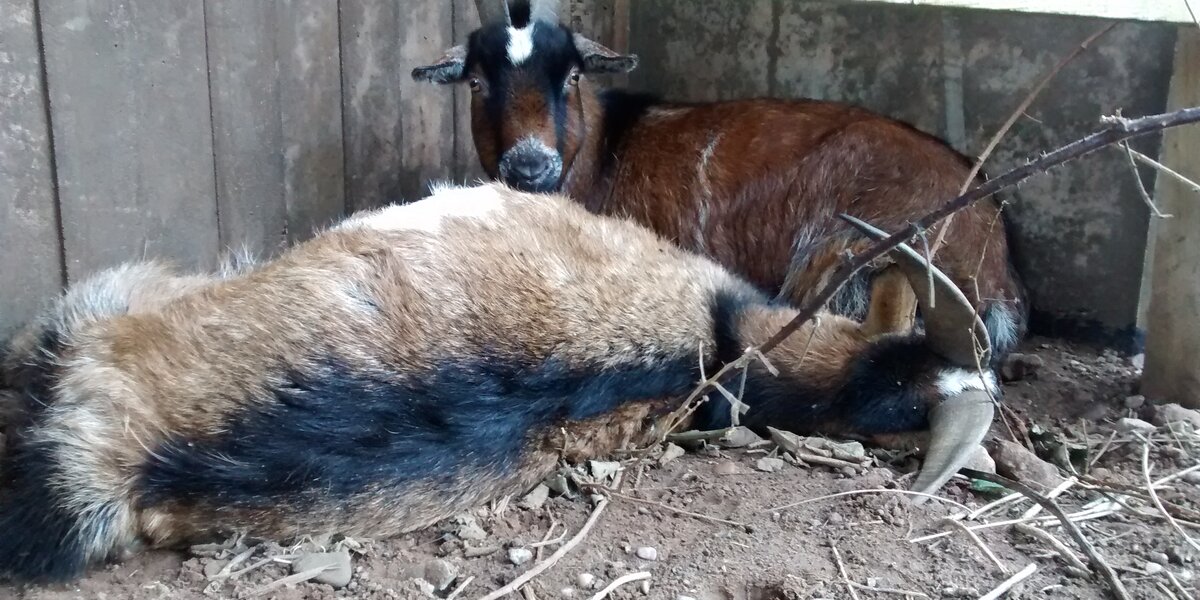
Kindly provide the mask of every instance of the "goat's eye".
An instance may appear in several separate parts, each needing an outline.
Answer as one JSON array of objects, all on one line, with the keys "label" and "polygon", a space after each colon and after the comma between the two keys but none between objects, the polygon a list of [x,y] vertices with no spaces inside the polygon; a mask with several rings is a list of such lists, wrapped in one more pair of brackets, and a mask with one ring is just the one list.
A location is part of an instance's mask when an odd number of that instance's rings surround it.
[{"label": "goat's eye", "polygon": [[578,84],[580,80],[581,76],[579,72],[572,72],[568,78],[568,84],[573,86]]},{"label": "goat's eye", "polygon": [[471,78],[469,81],[469,87],[473,93],[478,93],[482,88],[481,81],[477,78]]}]

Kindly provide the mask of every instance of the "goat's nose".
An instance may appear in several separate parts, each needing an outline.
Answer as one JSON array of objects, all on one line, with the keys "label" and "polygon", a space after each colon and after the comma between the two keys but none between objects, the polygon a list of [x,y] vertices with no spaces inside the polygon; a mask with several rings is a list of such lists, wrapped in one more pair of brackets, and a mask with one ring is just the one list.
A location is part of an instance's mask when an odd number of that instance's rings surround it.
[{"label": "goat's nose", "polygon": [[511,165],[513,175],[520,179],[527,181],[535,181],[542,177],[551,167],[551,161],[544,156],[531,153],[517,156]]}]

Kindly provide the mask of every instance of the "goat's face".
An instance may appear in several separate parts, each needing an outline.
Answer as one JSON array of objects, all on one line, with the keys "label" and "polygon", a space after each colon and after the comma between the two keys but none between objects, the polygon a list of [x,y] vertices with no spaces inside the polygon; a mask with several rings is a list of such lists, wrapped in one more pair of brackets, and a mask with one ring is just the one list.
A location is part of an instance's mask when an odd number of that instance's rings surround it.
[{"label": "goat's face", "polygon": [[438,83],[466,83],[472,92],[471,117],[473,139],[482,165],[489,176],[523,191],[545,192],[558,190],[586,138],[585,117],[594,102],[584,91],[586,74],[627,72],[636,67],[637,57],[620,55],[566,28],[543,6],[516,1],[500,22],[487,22],[471,34],[466,45],[453,47],[436,63],[413,70],[414,79]]}]

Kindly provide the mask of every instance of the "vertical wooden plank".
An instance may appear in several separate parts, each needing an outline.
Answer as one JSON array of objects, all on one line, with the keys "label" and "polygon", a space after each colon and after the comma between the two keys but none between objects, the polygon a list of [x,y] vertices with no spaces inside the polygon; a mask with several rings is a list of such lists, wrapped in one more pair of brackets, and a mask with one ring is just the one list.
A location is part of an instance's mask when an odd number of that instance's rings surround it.
[{"label": "vertical wooden plank", "polygon": [[203,4],[190,0],[58,0],[42,3],[42,20],[68,279],[73,281],[93,271],[145,255],[171,259],[183,265],[208,267],[215,263],[218,242],[205,44]]},{"label": "vertical wooden plank", "polygon": [[341,2],[343,102],[348,210],[352,210],[394,202],[409,201],[426,196],[430,181],[450,179],[453,170],[454,98],[443,89],[411,80],[410,71],[423,60],[436,59],[452,42],[452,4],[443,0],[415,0],[403,3],[386,0],[345,0]]},{"label": "vertical wooden plank", "polygon": [[240,0],[206,0],[206,14],[217,195],[222,246],[245,247],[258,254],[271,254],[286,243],[308,238],[314,229],[327,224],[343,212],[344,198],[337,4],[320,0],[281,0],[269,2],[244,2]]},{"label": "vertical wooden plank", "polygon": [[278,8],[276,49],[280,67],[280,94],[283,140],[285,193],[288,219],[288,239],[293,242],[309,238],[316,229],[327,225],[345,213],[345,192],[340,37],[338,3],[328,0],[282,0]]},{"label": "vertical wooden plank", "polygon": [[276,54],[275,3],[234,0],[205,0],[208,64],[212,113],[213,146],[221,247],[243,248],[259,256],[268,255],[283,243],[287,227],[283,174],[282,123],[280,118],[279,65]]},{"label": "vertical wooden plank", "polygon": [[3,291],[0,295],[0,340],[4,340],[18,327],[32,316],[43,302],[59,290],[63,282],[49,132],[45,101],[34,4],[33,0],[5,0],[6,11],[0,21],[0,125],[0,206],[0,269]]},{"label": "vertical wooden plank", "polygon": [[[457,181],[470,183],[487,178],[479,162],[478,155],[474,145],[470,119],[471,93],[465,85],[456,84],[451,86],[441,86],[444,92],[453,95],[454,107],[453,119],[455,136],[453,155],[454,166],[453,175]],[[453,0],[453,44],[465,44],[470,33],[480,26],[478,11],[474,0]],[[434,60],[438,56],[429,56],[426,60]]]},{"label": "vertical wooden plank", "polygon": [[[1175,402],[1189,407],[1200,408],[1200,303],[1200,203],[1194,190],[1173,178],[1159,173],[1156,182],[1156,201],[1160,210],[1174,217],[1158,221],[1151,231],[1155,235],[1151,271],[1143,391],[1147,397],[1159,402]],[[1200,31],[1188,26],[1179,31],[1168,108],[1175,109],[1200,104]],[[1200,153],[1200,131],[1195,127],[1184,127],[1165,132],[1163,140],[1162,160],[1169,167],[1194,181],[1200,180],[1200,164],[1195,160]]]}]

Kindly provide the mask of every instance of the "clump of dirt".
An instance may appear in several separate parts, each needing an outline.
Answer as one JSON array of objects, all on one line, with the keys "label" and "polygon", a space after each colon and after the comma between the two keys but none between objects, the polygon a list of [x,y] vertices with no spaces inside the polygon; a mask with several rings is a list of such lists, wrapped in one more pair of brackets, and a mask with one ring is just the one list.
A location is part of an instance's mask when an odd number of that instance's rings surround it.
[{"label": "clump of dirt", "polygon": [[[24,600],[270,598],[285,600],[314,599],[479,598],[509,582],[557,550],[580,530],[603,493],[609,500],[596,525],[579,544],[511,598],[590,598],[623,575],[645,572],[651,577],[615,588],[607,597],[717,600],[884,597],[977,598],[1032,563],[1037,569],[1010,596],[1090,599],[1111,596],[1106,581],[1078,566],[1089,561],[1053,519],[1005,489],[959,477],[940,492],[945,501],[916,506],[896,490],[907,490],[914,461],[872,449],[860,460],[850,451],[850,468],[802,461],[769,441],[684,441],[656,461],[583,464],[573,474],[600,487],[564,486],[560,479],[530,498],[501,501],[422,532],[390,540],[310,540],[288,547],[242,539],[180,552],[154,551],[95,571],[70,586],[0,587],[0,597]],[[1078,346],[1036,339],[1025,345],[1025,364],[1010,373],[1021,378],[1006,384],[1009,427],[995,426],[993,436],[1031,448],[1058,468],[1059,489],[1050,491],[1136,598],[1184,598],[1195,594],[1197,551],[1163,516],[1148,493],[1143,457],[1154,481],[1179,473],[1153,490],[1182,530],[1195,535],[1200,519],[1196,498],[1200,470],[1188,471],[1200,455],[1200,439],[1191,425],[1133,398],[1138,372],[1128,359]],[[299,556],[347,553],[351,560],[349,583],[289,582]],[[1056,537],[1075,560],[1069,561],[1050,542],[1005,523],[1016,519]],[[973,528],[979,543],[964,533],[962,526]],[[604,491],[619,478],[619,493]],[[863,490],[882,491],[833,496]]]}]

